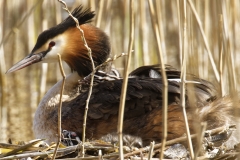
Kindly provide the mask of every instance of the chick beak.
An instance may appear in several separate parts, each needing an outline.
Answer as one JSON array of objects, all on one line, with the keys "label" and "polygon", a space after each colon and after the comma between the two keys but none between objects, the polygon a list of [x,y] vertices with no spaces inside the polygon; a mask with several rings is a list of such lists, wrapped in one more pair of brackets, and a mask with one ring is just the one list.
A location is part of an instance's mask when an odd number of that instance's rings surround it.
[{"label": "chick beak", "polygon": [[21,69],[26,67],[30,65],[41,61],[42,59],[42,55],[40,54],[29,54],[29,55],[25,57],[25,58],[18,62],[9,69],[6,73],[6,74],[9,73],[14,72]]}]

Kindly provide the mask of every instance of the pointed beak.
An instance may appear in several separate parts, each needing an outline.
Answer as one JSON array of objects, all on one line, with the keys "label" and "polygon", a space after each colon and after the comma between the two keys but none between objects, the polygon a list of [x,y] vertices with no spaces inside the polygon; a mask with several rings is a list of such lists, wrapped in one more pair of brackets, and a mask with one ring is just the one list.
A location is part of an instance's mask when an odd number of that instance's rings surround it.
[{"label": "pointed beak", "polygon": [[41,61],[42,59],[42,54],[29,54],[29,55],[14,65],[6,72],[6,74],[9,73],[14,72],[21,69],[26,67],[30,65]]}]

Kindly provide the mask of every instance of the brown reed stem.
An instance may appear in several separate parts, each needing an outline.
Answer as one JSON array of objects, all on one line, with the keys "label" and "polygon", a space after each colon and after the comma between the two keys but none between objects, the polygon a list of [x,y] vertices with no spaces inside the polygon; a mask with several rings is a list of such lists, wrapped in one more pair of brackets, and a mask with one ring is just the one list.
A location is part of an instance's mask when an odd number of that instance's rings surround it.
[{"label": "brown reed stem", "polygon": [[187,25],[186,8],[186,0],[184,0],[183,3],[183,48],[182,46],[183,52],[182,50],[183,55],[181,73],[180,93],[180,104],[182,108],[183,115],[185,124],[186,132],[188,143],[191,159],[194,159],[194,154],[192,144],[192,140],[191,140],[189,127],[185,103],[186,105],[185,99],[186,101],[185,97],[186,93],[185,95],[186,89],[185,85],[186,79],[186,63],[187,49],[188,45],[187,40]]},{"label": "brown reed stem", "polygon": [[161,44],[160,34],[158,24],[156,20],[156,13],[153,4],[152,0],[148,0],[151,16],[152,23],[154,32],[157,42],[159,62],[160,62],[161,73],[163,81],[163,85],[162,98],[163,96],[162,107],[163,110],[162,115],[162,136],[162,147],[160,155],[160,159],[163,159],[163,152],[165,148],[165,145],[167,137],[167,126],[168,102],[168,82],[165,70],[165,68]]},{"label": "brown reed stem", "polygon": [[128,70],[130,66],[132,50],[133,46],[134,38],[134,1],[132,0],[130,2],[129,10],[130,8],[130,35],[129,40],[128,53],[127,62],[125,68],[124,74],[122,87],[121,91],[121,95],[119,107],[118,124],[118,130],[119,148],[119,159],[122,160],[124,159],[123,152],[123,140],[122,142],[123,134],[123,122],[125,105],[127,88],[128,80]]},{"label": "brown reed stem", "polygon": [[62,131],[61,126],[61,120],[62,104],[62,98],[64,90],[65,83],[66,77],[62,64],[61,56],[62,55],[58,54],[58,60],[60,69],[62,76],[63,80],[62,78],[62,84],[60,94],[59,104],[58,111],[58,137],[56,145],[53,156],[52,155],[52,160],[54,160],[56,156],[59,145],[61,141],[61,135]]}]

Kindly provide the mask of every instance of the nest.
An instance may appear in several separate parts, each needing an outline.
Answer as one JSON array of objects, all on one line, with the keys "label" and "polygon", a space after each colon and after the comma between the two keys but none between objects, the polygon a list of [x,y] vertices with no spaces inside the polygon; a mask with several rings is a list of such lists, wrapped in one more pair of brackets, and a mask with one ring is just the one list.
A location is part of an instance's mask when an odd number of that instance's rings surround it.
[{"label": "nest", "polygon": [[[233,148],[228,148],[224,146],[224,142],[228,140],[232,132],[234,132],[235,124],[230,126],[225,126],[210,130],[204,132],[200,145],[195,145],[195,155],[200,159],[227,159],[229,160],[236,159],[240,149],[240,143]],[[95,159],[119,159],[119,151],[118,142],[113,143],[102,140],[96,140],[94,141],[85,142],[84,147],[84,157],[82,150],[82,143],[80,142],[76,145],[66,146],[61,143],[56,152],[56,159],[67,159],[71,158],[72,160]],[[37,139],[39,140],[34,140],[26,144],[22,143],[17,145],[2,143],[0,143],[0,160],[15,159],[39,159],[43,160],[52,159],[54,152],[56,148],[56,144],[54,143],[50,145],[46,144],[43,139]],[[161,151],[162,143],[156,144],[152,141],[149,146],[142,147],[142,148],[129,145],[127,145],[122,148],[124,153],[124,159],[130,159],[134,160],[141,159],[158,159]],[[186,148],[187,136],[182,137],[167,141],[164,151],[164,158],[171,159],[191,159],[190,154]],[[195,134],[190,136],[195,143],[198,138],[198,135]]]}]

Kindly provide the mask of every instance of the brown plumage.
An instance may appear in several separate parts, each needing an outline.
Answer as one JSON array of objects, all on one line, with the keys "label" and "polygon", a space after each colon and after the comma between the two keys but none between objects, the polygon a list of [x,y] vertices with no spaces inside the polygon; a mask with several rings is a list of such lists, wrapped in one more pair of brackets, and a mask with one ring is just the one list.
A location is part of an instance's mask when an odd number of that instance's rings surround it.
[{"label": "brown plumage", "polygon": [[[133,76],[129,80],[125,112],[124,133],[141,137],[144,145],[148,144],[150,140],[161,141],[162,123],[162,107],[161,109],[162,100],[161,93],[163,84],[160,77],[156,78],[148,77],[149,69],[150,68],[160,76],[159,69],[155,66],[146,66],[136,70],[129,75]],[[87,138],[92,139],[98,139],[107,134],[117,131],[118,109],[120,98],[122,79],[109,81],[103,81],[95,84],[93,88],[88,114],[87,129]],[[88,85],[82,87],[83,92],[73,99],[63,103],[62,120],[62,127],[67,130],[74,131],[81,135],[82,131],[82,127],[83,117],[86,99],[88,94]],[[178,137],[185,133],[185,128],[182,115],[182,109],[179,105],[180,90],[179,83],[175,81],[170,81],[168,86],[169,98],[168,138],[170,139]],[[200,79],[193,76],[195,79],[194,89],[197,94],[195,102],[196,106],[191,107],[200,108],[209,103],[215,92],[211,83]],[[167,72],[168,77],[175,78],[179,78],[180,72],[169,68]],[[54,110],[48,114],[49,116],[48,121],[52,119],[53,123],[57,123],[57,118],[53,119],[52,117],[57,114],[57,110]],[[187,108],[189,115],[189,120],[192,121],[192,119],[194,112],[190,112],[190,107],[187,102]],[[192,123],[190,129],[193,131]]]}]

